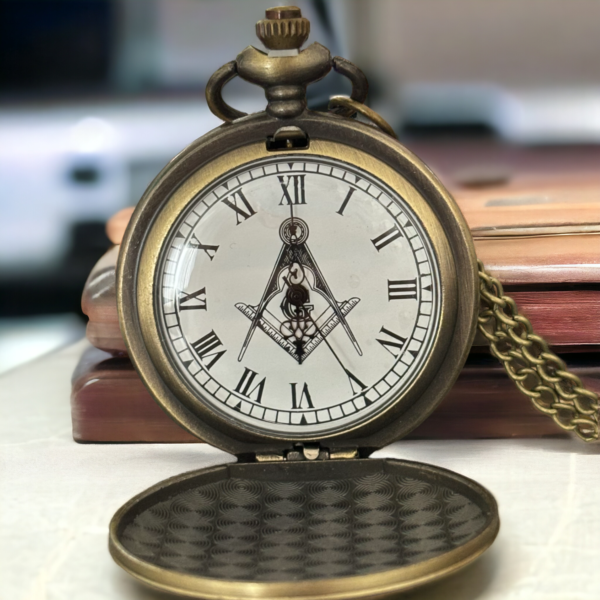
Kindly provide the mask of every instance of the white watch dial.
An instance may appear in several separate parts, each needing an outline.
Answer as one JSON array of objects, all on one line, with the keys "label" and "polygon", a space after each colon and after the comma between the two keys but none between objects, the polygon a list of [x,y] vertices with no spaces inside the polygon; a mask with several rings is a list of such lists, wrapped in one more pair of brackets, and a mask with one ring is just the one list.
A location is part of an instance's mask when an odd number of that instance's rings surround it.
[{"label": "white watch dial", "polygon": [[252,162],[236,170],[193,198],[170,232],[162,250],[156,284],[156,309],[163,341],[172,362],[198,401],[253,430],[301,439],[332,433],[365,422],[397,399],[421,371],[431,350],[440,320],[441,294],[439,270],[432,246],[414,212],[400,196],[368,173],[342,162],[303,155],[289,155]]}]

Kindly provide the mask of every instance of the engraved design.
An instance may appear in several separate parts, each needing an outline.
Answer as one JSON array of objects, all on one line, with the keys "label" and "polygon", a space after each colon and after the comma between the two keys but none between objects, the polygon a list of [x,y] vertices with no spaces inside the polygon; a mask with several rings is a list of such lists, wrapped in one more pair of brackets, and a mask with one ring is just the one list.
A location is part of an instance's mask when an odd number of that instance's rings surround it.
[{"label": "engraved design", "polygon": [[370,475],[328,481],[290,482],[231,478],[181,492],[142,511],[124,529],[121,540],[126,549],[137,557],[159,566],[205,577],[233,580],[262,581],[308,580],[371,573],[408,565],[435,557],[463,544],[482,532],[486,524],[485,514],[475,502],[445,486],[427,481],[379,472]]},{"label": "engraved design", "polygon": [[[362,352],[345,318],[361,299],[352,297],[349,301],[338,302],[334,297],[306,242],[309,236],[309,227],[303,220],[292,216],[281,224],[279,232],[283,245],[260,302],[254,307],[243,303],[236,303],[236,308],[252,321],[237,361],[241,361],[252,339],[255,329],[259,328],[301,364],[315,348],[319,345],[338,323],[341,323],[360,356]],[[311,314],[314,307],[310,302],[309,288],[327,301],[332,312],[325,311],[316,320]],[[279,320],[268,308],[270,302],[285,286],[286,292],[280,307],[284,321]]]},{"label": "engraved design", "polygon": [[[281,321],[273,314],[269,310],[265,309],[262,316],[258,320],[258,327],[293,357],[297,357],[297,347],[289,340],[294,338],[294,330]],[[318,346],[323,340],[323,333],[326,337],[340,322],[338,316],[337,316],[329,306],[316,320],[320,331],[313,332],[303,347],[302,359],[305,360]],[[337,302],[341,313],[344,317],[360,302],[359,298],[352,297],[347,301]],[[243,303],[239,303],[235,306],[251,321],[255,318],[256,308]]]}]

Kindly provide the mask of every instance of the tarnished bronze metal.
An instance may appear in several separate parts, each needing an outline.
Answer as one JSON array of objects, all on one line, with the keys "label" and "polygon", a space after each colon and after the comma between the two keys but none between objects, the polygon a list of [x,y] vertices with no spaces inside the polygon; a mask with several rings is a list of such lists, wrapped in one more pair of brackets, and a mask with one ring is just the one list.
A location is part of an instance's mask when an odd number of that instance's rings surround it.
[{"label": "tarnished bronze metal", "polygon": [[251,46],[248,47],[237,56],[236,61],[239,76],[249,82],[263,87],[268,102],[267,113],[274,117],[287,119],[299,116],[306,108],[306,86],[323,78],[332,69],[330,51],[316,42],[295,55],[275,56],[270,53],[265,53]]},{"label": "tarnished bronze metal", "polygon": [[266,9],[266,19],[258,21],[256,25],[256,32],[257,36],[266,47],[271,50],[280,50],[299,49],[308,38],[310,31],[310,23],[307,19],[302,17],[300,9],[293,6],[284,6]]},{"label": "tarnished bronze metal", "polygon": [[[266,9],[265,14],[267,20],[301,19],[301,15],[301,11],[298,7],[294,6],[278,6]],[[302,19],[308,22],[309,23],[307,19]]]},{"label": "tarnished bronze metal", "polygon": [[358,112],[376,125],[381,130],[392,138],[397,139],[397,137],[392,127],[377,113],[368,107],[345,96],[333,96],[329,102],[329,109],[339,115],[338,109],[345,109],[353,113]]},{"label": "tarnished bronze metal", "polygon": [[405,591],[449,575],[471,563],[491,545],[500,527],[496,503],[489,492],[473,481],[441,468],[409,461],[358,459],[320,462],[286,462],[225,465],[188,473],[160,483],[129,501],[112,517],[109,550],[117,563],[144,583],[165,591],[208,599],[321,600],[371,599]]},{"label": "tarnished bronze metal", "polygon": [[[257,35],[270,50],[266,53],[252,46],[247,47],[237,56],[236,60],[226,64],[215,72],[207,84],[206,95],[208,106],[214,114],[225,121],[229,122],[246,115],[226,104],[222,97],[222,90],[225,84],[237,75],[248,82],[263,87],[268,102],[266,110],[269,115],[282,119],[298,118],[306,109],[306,86],[326,76],[332,68],[349,79],[352,85],[351,99],[364,104],[368,90],[368,83],[363,73],[348,60],[338,57],[331,58],[330,51],[320,44],[314,43],[304,50],[299,50],[309,35],[309,21],[301,17],[299,8],[287,6],[267,10],[267,19],[259,21],[256,26]],[[343,106],[338,112],[343,116],[352,116],[356,111]]]},{"label": "tarnished bronze metal", "polygon": [[230,61],[215,71],[208,81],[205,94],[207,103],[211,111],[219,118],[227,122],[246,116],[246,113],[237,110],[228,105],[222,98],[222,91],[224,86],[232,79],[237,76],[237,66],[235,61]]},{"label": "tarnished bronze metal", "polygon": [[[471,480],[440,468],[406,461],[365,459],[375,450],[406,435],[433,411],[454,383],[466,359],[476,331],[479,299],[477,262],[470,232],[455,202],[429,169],[397,141],[389,124],[364,105],[369,85],[359,69],[316,43],[300,51],[308,33],[308,23],[294,6],[268,9],[265,20],[257,23],[257,32],[270,51],[265,53],[250,46],[212,76],[205,92],[210,110],[229,124],[218,128],[192,143],[163,169],[138,203],[122,242],[117,273],[117,299],[121,329],[132,361],[151,394],[171,417],[199,438],[236,455],[239,462],[188,473],[157,484],[122,507],[111,521],[109,547],[115,561],[139,580],[158,589],[207,599],[338,600],[379,597],[407,590],[451,574],[476,559],[493,542],[499,527],[497,505],[489,492]],[[266,433],[225,416],[190,389],[169,356],[157,324],[156,285],[160,259],[173,226],[198,194],[243,165],[272,156],[275,151],[291,158],[320,157],[360,169],[408,202],[427,238],[438,266],[441,294],[439,323],[428,355],[418,375],[397,398],[366,421],[307,439],[283,433]],[[352,81],[352,98],[332,98],[332,113],[315,113],[306,109],[306,86],[326,75],[332,68]],[[223,102],[222,87],[236,75],[264,88],[268,104],[265,112],[248,116]],[[378,128],[349,118],[358,112],[372,121]]]},{"label": "tarnished bronze metal", "polygon": [[[441,326],[422,376],[407,390],[407,394],[387,410],[357,428],[314,440],[331,449],[353,446],[363,448],[362,455],[404,436],[430,414],[452,386],[466,358],[475,333],[478,304],[477,264],[470,232],[455,202],[426,166],[396,141],[369,125],[334,115],[307,113],[300,118],[284,122],[307,133],[311,143],[306,150],[280,150],[285,153],[329,157],[356,165],[376,176],[410,202],[431,240],[441,270],[443,287]],[[198,437],[235,454],[292,450],[294,442],[288,437],[252,432],[218,415],[197,400],[176,373],[163,346],[156,322],[152,290],[161,247],[172,224],[185,206],[202,188],[233,168],[258,158],[269,156],[265,141],[281,127],[281,121],[262,114],[241,119],[235,128],[220,128],[197,141],[177,156],[158,177],[138,204],[122,244],[117,277],[117,298],[122,330],[133,361],[145,384],[169,414]],[[360,136],[360,149],[346,143]]]},{"label": "tarnished bronze metal", "polygon": [[529,320],[520,314],[513,299],[505,295],[501,283],[486,272],[482,262],[478,261],[480,284],[481,310],[478,319],[479,329],[490,343],[491,351],[503,365],[508,375],[523,394],[529,397],[535,408],[552,418],[562,429],[573,432],[582,440],[588,442],[598,441],[599,435],[600,403],[597,393],[585,388],[579,377],[569,372],[564,361],[551,351],[546,341],[535,333]]},{"label": "tarnished bronze metal", "polygon": [[[333,68],[338,73],[348,78],[352,85],[351,95],[350,97],[355,103],[364,104],[367,98],[368,90],[368,82],[366,77],[362,71],[355,65],[349,61],[341,57],[334,57],[332,63]],[[349,118],[353,116],[357,111],[356,107],[350,106],[343,107],[339,106],[335,112],[340,115]],[[396,137],[394,133],[393,137]]]},{"label": "tarnished bronze metal", "polygon": [[303,149],[307,149],[310,142],[308,136],[305,131],[296,126],[284,126],[277,130],[272,137],[267,138],[267,149],[270,151],[276,151],[284,149],[289,150],[297,148]]}]

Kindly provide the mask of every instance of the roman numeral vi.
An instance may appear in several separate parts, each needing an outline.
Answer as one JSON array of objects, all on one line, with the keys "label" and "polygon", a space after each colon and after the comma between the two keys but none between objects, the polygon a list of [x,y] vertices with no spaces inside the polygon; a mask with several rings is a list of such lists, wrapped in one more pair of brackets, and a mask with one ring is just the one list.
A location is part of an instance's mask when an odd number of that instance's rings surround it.
[{"label": "roman numeral vi", "polygon": [[[235,391],[249,398],[254,400],[259,404],[261,401],[264,389],[266,378],[264,378],[254,386],[254,388],[251,387],[255,379],[258,374],[250,369],[245,368],[244,372],[235,389]],[[254,398],[251,396],[255,394]]]},{"label": "roman numeral vi", "polygon": [[304,383],[301,394],[299,400],[297,396],[296,383],[291,383],[292,399],[292,410],[301,409],[305,407],[304,404],[306,404],[306,408],[314,409],[314,407],[308,388],[307,384]]}]

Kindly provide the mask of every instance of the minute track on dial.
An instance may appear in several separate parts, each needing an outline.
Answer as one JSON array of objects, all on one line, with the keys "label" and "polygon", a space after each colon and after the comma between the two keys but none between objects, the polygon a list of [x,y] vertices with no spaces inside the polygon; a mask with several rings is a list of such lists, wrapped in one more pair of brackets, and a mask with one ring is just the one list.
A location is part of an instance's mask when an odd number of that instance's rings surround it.
[{"label": "minute track on dial", "polygon": [[[347,424],[361,422],[387,405],[393,396],[407,388],[429,352],[431,333],[437,326],[438,284],[436,266],[427,237],[408,204],[366,174],[343,163],[305,156],[283,157],[269,155],[267,159],[239,168],[196,196],[177,220],[161,255],[161,329],[174,363],[195,395],[230,418],[269,432],[285,431],[303,438],[313,432],[332,432]],[[236,213],[222,198],[236,199],[238,207],[246,211],[245,203],[233,194],[240,188],[256,214],[236,224]],[[362,357],[350,348],[331,300],[335,302],[363,351]],[[394,226],[403,234],[378,251],[372,241]],[[210,352],[205,352],[204,338],[213,332],[223,344]],[[188,242],[193,237],[204,244],[218,245],[219,251],[210,255]],[[287,293],[292,285],[303,285],[309,295],[305,300]],[[304,175],[305,203],[301,203],[302,179],[298,177],[298,203],[295,202],[295,174]],[[242,361],[237,359],[254,321],[256,325]],[[314,408],[300,398],[306,384]],[[287,201],[279,175],[285,179],[292,202]],[[293,407],[290,385],[296,383],[297,405]],[[350,190],[354,189],[341,214],[340,210]],[[255,387],[265,379],[264,388]]]},{"label": "minute track on dial", "polygon": [[[257,327],[261,329],[300,363],[308,356],[338,323],[341,323],[358,354],[362,357],[362,351],[345,317],[359,302],[360,298],[353,298],[344,302],[337,302],[306,243],[309,232],[308,225],[297,217],[292,216],[280,226],[280,235],[283,245],[259,304],[255,307],[237,302],[236,307],[252,321],[238,357],[238,361],[242,360]],[[321,331],[310,336],[310,341],[305,348],[289,341],[290,337],[283,333],[281,327],[286,323],[279,323],[279,334],[274,326],[263,316],[270,301],[283,289],[281,282],[289,286],[289,280],[286,280],[285,273],[290,274],[294,266],[302,271],[307,270],[312,274],[314,281],[310,288],[320,294],[328,303],[333,312],[333,316],[326,319],[324,324],[320,327]],[[304,320],[311,326],[313,317]],[[269,314],[277,322],[276,316]]]}]

